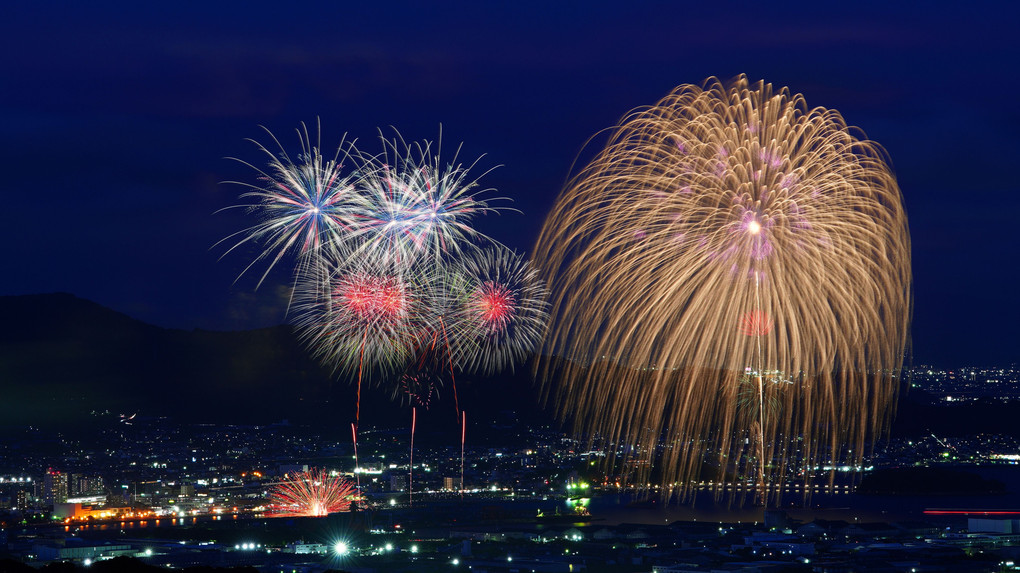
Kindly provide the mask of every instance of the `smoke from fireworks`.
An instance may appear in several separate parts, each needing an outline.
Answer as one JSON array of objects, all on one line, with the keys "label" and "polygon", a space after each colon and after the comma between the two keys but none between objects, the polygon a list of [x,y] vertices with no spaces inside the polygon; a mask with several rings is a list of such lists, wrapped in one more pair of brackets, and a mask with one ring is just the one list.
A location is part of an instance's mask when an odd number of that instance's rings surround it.
[{"label": "smoke from fireworks", "polygon": [[[634,446],[635,479],[643,484],[653,461],[661,467],[663,484],[685,492],[702,468],[703,461],[762,483],[785,479],[790,461],[861,460],[865,439],[876,435],[889,421],[906,343],[911,301],[910,240],[899,190],[880,146],[857,136],[836,111],[807,107],[803,97],[741,76],[728,85],[711,78],[703,87],[683,85],[653,106],[633,111],[612,134],[604,150],[568,184],[544,225],[536,247],[536,261],[548,274],[553,293],[548,352],[568,359],[541,365],[547,397],[582,431],[621,446]],[[739,411],[741,388],[749,376],[753,379],[756,409],[750,414]],[[769,415],[763,404],[773,404],[782,415]]]},{"label": "smoke from fireworks", "polygon": [[274,506],[274,513],[279,515],[316,517],[349,510],[351,502],[356,499],[357,495],[354,485],[342,477],[331,476],[325,470],[313,469],[306,472],[298,472],[286,475],[283,481],[275,486],[269,494],[270,500]]}]

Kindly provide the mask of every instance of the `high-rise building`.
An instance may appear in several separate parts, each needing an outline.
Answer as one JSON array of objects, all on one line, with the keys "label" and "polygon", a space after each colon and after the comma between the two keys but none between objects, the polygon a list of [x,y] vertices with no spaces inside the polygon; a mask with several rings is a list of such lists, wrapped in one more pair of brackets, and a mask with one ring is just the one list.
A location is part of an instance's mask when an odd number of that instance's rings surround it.
[{"label": "high-rise building", "polygon": [[104,493],[104,482],[101,476],[77,474],[70,474],[70,490],[69,495],[72,497],[101,495]]},{"label": "high-rise building", "polygon": [[18,510],[23,511],[27,510],[29,505],[29,492],[25,490],[20,490],[15,494],[14,505],[14,509]]},{"label": "high-rise building", "polygon": [[51,469],[46,472],[43,482],[43,501],[48,505],[52,505],[56,503],[66,503],[69,492],[69,484],[68,475],[62,472]]},{"label": "high-rise building", "polygon": [[402,492],[408,490],[408,474],[399,473],[397,474],[391,474],[390,479],[390,487],[391,491]]},{"label": "high-rise building", "polygon": [[456,491],[460,490],[460,477],[450,477],[448,476],[443,478],[443,489],[450,491]]}]

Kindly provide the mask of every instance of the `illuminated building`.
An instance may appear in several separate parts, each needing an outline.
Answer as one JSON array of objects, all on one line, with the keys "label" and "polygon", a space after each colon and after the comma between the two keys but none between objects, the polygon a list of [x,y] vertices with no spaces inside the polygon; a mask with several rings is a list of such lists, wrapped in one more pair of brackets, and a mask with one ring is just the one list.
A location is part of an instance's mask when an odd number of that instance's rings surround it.
[{"label": "illuminated building", "polygon": [[14,509],[21,510],[23,511],[27,509],[29,504],[29,495],[28,491],[24,490],[20,490],[15,494],[14,505]]},{"label": "illuminated building", "polygon": [[91,496],[102,495],[104,492],[104,482],[102,477],[93,475],[87,475],[71,473],[69,483],[69,495],[73,497],[80,496]]},{"label": "illuminated building", "polygon": [[122,555],[129,555],[135,552],[129,544],[116,544],[108,543],[92,545],[78,539],[72,539],[62,542],[49,542],[33,545],[33,551],[38,555],[40,560],[46,561],[65,560],[94,560],[100,557],[112,557]]},{"label": "illuminated building", "polygon": [[68,497],[69,489],[68,475],[62,472],[51,469],[44,475],[43,488],[43,500],[48,505],[53,505],[57,503],[65,503]]},{"label": "illuminated building", "polygon": [[110,507],[99,504],[67,503],[58,503],[54,505],[53,517],[60,519],[83,520],[89,519],[96,520],[103,520],[143,518],[152,516],[152,511],[136,511],[129,507]]},{"label": "illuminated building", "polygon": [[390,476],[390,487],[391,491],[402,492],[408,490],[408,474],[397,473]]},{"label": "illuminated building", "polygon": [[1020,533],[1020,519],[1009,519],[981,517],[968,517],[968,531],[972,533],[981,532],[1003,534],[1015,534]]}]

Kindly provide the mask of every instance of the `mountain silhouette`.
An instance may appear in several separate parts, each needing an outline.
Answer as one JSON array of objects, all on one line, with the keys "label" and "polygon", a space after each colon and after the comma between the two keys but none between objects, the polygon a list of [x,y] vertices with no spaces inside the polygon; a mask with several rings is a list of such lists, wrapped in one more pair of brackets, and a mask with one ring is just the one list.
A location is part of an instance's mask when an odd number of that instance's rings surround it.
[{"label": "mountain silhouette", "polygon": [[[74,426],[88,420],[94,411],[165,416],[191,422],[264,424],[288,418],[292,423],[346,427],[353,421],[357,386],[351,375],[337,375],[318,363],[288,325],[234,332],[163,329],[66,293],[0,297],[0,426]],[[457,425],[453,387],[456,383],[456,405],[468,412],[468,422],[498,422],[510,413],[530,423],[558,425],[551,413],[542,408],[529,363],[495,376],[483,377],[457,373],[453,382],[445,374],[427,408],[418,407],[418,419],[425,424]],[[1013,422],[1020,413],[1017,403],[960,405],[951,409],[926,403],[917,392],[901,396],[892,428],[893,438],[936,433],[949,436],[982,433],[1020,435],[1020,427]],[[397,376],[382,377],[367,375],[361,392],[361,424],[389,427],[407,426],[411,408]]]},{"label": "mountain silhouette", "polygon": [[[346,425],[353,419],[357,385],[351,376],[336,375],[316,361],[288,325],[239,332],[187,331],[159,328],[67,293],[0,297],[0,425],[74,426],[90,417],[93,411],[170,416],[183,421],[229,423],[268,423],[286,418],[294,423]],[[518,367],[516,372],[483,379],[457,374],[458,405],[476,416],[494,418],[509,409],[550,421],[540,410],[528,367]],[[361,397],[361,422],[376,425],[406,425],[411,410],[400,390],[399,375],[381,379],[366,374]],[[457,423],[451,382],[446,379],[427,409],[419,408],[422,417],[443,416]]]}]

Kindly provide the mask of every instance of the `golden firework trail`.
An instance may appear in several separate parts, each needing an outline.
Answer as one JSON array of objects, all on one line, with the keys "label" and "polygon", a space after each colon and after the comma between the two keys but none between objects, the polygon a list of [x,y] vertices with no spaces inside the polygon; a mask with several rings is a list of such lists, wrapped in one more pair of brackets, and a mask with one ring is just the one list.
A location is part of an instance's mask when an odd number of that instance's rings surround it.
[{"label": "golden firework trail", "polygon": [[741,76],[727,83],[711,77],[703,86],[682,85],[653,106],[633,110],[612,133],[605,148],[567,184],[544,225],[534,253],[553,294],[547,357],[537,366],[546,397],[580,432],[606,440],[611,460],[631,469],[631,483],[648,484],[652,465],[666,490],[688,494],[707,468],[731,480],[757,483],[762,493],[799,471],[832,461],[859,463],[867,441],[881,433],[890,420],[907,342],[911,302],[910,242],[901,195],[882,148],[845,123],[838,111],[808,107],[801,95]]}]

